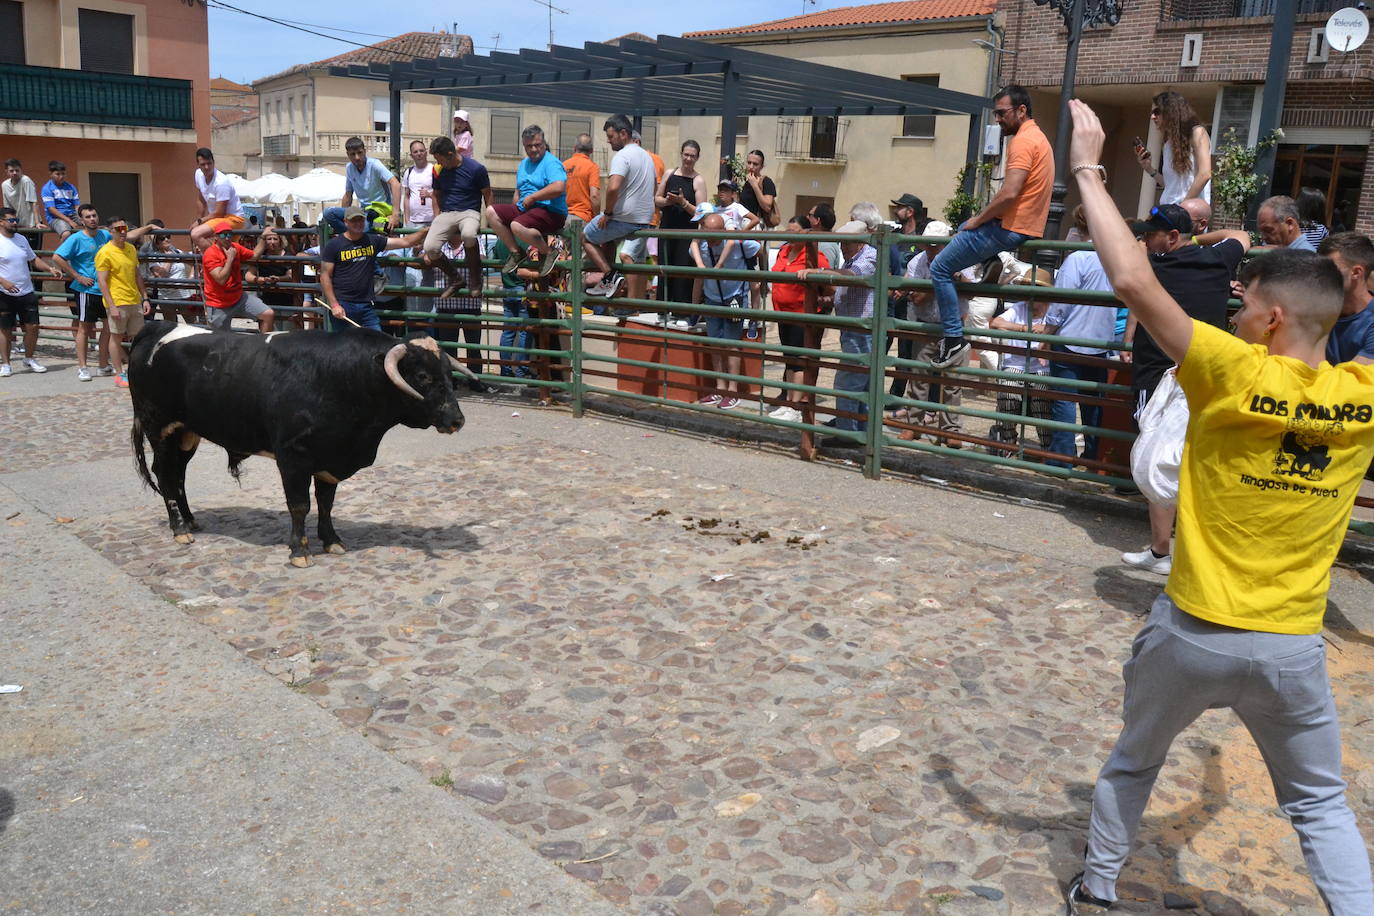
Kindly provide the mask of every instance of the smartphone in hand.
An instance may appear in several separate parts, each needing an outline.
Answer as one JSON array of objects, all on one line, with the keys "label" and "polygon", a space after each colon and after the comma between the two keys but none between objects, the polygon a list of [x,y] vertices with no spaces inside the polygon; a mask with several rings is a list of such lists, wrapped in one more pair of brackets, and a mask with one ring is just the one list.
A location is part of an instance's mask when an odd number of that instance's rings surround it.
[{"label": "smartphone in hand", "polygon": [[1138,152],[1145,149],[1145,144],[1141,137],[1135,135],[1134,140],[1134,149]]}]

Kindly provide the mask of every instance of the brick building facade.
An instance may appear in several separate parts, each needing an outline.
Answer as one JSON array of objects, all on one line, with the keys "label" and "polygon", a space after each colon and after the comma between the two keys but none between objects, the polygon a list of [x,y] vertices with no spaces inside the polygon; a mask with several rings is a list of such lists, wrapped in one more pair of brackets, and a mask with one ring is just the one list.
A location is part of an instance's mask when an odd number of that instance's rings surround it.
[{"label": "brick building facade", "polygon": [[[1117,27],[1086,29],[1080,44],[1075,94],[1097,108],[1110,134],[1104,156],[1114,197],[1125,213],[1144,213],[1153,202],[1150,185],[1136,164],[1131,149],[1135,135],[1145,139],[1158,163],[1160,140],[1149,121],[1150,97],[1169,88],[1186,96],[1217,143],[1228,124],[1253,143],[1274,23],[1269,0],[1155,0],[1141,4],[1127,3]],[[1347,4],[1341,0],[1299,0],[1281,123],[1284,133],[1275,170],[1274,193],[1295,193],[1300,186],[1315,186],[1327,193],[1331,217],[1351,228],[1374,232],[1374,163],[1370,157],[1374,109],[1374,67],[1370,44],[1350,55],[1326,47],[1319,34],[1330,11]],[[1001,70],[1002,83],[1020,83],[1032,91],[1037,119],[1053,137],[1067,32],[1058,14],[1029,0],[1002,0],[1005,53]]]}]

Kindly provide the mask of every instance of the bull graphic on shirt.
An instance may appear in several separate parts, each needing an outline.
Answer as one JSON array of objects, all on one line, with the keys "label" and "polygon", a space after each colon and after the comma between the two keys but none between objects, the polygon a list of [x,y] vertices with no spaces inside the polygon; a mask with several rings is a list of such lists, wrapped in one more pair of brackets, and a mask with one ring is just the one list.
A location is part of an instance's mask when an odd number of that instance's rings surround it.
[{"label": "bull graphic on shirt", "polygon": [[1322,444],[1322,438],[1313,434],[1291,429],[1284,434],[1274,460],[1274,473],[1280,475],[1297,476],[1309,481],[1321,481],[1331,460],[1327,444]]}]

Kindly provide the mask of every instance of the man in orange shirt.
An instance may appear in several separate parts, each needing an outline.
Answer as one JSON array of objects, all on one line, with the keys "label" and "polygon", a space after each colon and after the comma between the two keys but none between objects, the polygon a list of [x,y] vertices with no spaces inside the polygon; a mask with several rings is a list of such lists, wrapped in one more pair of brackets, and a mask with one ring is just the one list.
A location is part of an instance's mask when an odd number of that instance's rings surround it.
[{"label": "man in orange shirt", "polygon": [[964,340],[959,301],[954,284],[954,275],[1003,251],[1013,251],[1027,240],[1043,236],[1055,174],[1052,149],[1043,132],[1031,116],[1031,102],[1027,91],[1019,85],[1009,85],[993,96],[993,113],[1004,135],[1011,138],[1007,148],[1005,174],[1002,186],[986,206],[959,227],[960,231],[930,265],[930,277],[945,334],[930,364],[937,369],[948,368],[964,358],[971,346]]},{"label": "man in orange shirt", "polygon": [[600,179],[599,168],[590,156],[593,150],[593,140],[589,134],[579,134],[575,141],[572,156],[563,162],[567,175],[566,195],[570,214],[575,215],[588,223],[600,209]]}]

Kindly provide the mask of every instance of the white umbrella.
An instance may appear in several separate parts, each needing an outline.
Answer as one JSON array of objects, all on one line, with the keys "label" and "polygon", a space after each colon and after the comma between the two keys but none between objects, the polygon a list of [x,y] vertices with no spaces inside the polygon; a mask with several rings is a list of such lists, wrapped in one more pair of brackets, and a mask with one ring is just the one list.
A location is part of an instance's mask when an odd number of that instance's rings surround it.
[{"label": "white umbrella", "polygon": [[335,204],[342,198],[346,188],[345,177],[326,168],[316,168],[306,174],[290,180],[289,187],[290,197],[298,202],[330,203]]},{"label": "white umbrella", "polygon": [[230,173],[226,175],[231,183],[235,191],[240,198],[247,196],[252,184],[237,173]]},{"label": "white umbrella", "polygon": [[291,197],[291,179],[277,173],[268,173],[248,183],[247,192],[241,192],[241,196],[262,203],[283,204]]}]

